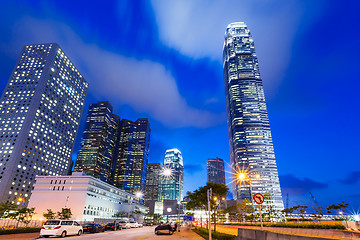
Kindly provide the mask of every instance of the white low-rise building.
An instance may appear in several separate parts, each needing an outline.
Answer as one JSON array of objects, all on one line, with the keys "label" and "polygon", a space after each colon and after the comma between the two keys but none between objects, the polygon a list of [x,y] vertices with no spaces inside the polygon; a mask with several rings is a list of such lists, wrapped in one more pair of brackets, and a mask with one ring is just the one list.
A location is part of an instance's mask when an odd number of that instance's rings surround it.
[{"label": "white low-rise building", "polygon": [[75,172],[70,176],[37,176],[28,205],[29,208],[34,207],[36,214],[33,219],[44,219],[43,214],[47,212],[47,209],[51,209],[54,212],[59,212],[63,208],[70,208],[72,213],[72,218],[81,221],[92,221],[96,218],[108,219],[119,218],[119,215],[126,217],[131,216],[134,211],[138,213],[140,212],[144,213],[148,213],[148,208],[140,204],[140,199],[133,194],[126,192],[115,187],[91,176],[87,176],[80,172]]}]

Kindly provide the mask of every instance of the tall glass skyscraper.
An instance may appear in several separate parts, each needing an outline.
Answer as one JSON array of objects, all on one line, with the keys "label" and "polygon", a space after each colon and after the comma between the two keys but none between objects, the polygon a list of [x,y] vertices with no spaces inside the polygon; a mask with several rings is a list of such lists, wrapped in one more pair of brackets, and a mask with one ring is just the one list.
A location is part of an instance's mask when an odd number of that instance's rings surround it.
[{"label": "tall glass skyscraper", "polygon": [[120,118],[116,115],[112,113],[113,108],[109,102],[105,101],[101,101],[97,103],[90,104],[86,120],[83,136],[81,141],[81,145],[74,170],[79,172],[83,172],[88,175],[95,177],[105,182],[109,182],[111,177],[112,165],[115,153],[117,140],[117,136]]},{"label": "tall glass skyscraper", "polygon": [[160,179],[160,188],[159,201],[166,200],[174,200],[181,201],[183,194],[182,195],[183,189],[183,183],[184,177],[183,179],[184,171],[183,160],[181,152],[177,149],[168,149],[165,154],[163,165],[163,171],[169,170],[168,171],[169,174],[162,172]]},{"label": "tall glass skyscraper", "polygon": [[158,199],[159,191],[159,187],[161,172],[163,168],[162,167],[160,163],[150,163],[148,164],[146,180],[145,200],[153,200],[157,201]]},{"label": "tall glass skyscraper", "polygon": [[218,183],[226,184],[225,183],[225,172],[224,163],[223,159],[217,158],[213,159],[208,159],[207,162],[207,182]]},{"label": "tall glass skyscraper", "polygon": [[58,45],[54,43],[48,44],[37,44],[25,46],[22,51],[0,100],[0,202],[13,202],[19,204],[27,204],[35,179],[35,175],[66,175],[71,167],[71,157],[86,96],[88,84],[80,73]]},{"label": "tall glass skyscraper", "polygon": [[251,180],[253,193],[270,193],[273,198],[273,203],[277,209],[283,209],[283,205],[277,168],[274,152],[262,81],[260,76],[258,60],[256,54],[253,39],[249,30],[245,23],[242,22],[230,23],[226,29],[223,53],[224,81],[225,85],[227,110],[228,129],[230,150],[231,167],[235,178],[239,171],[247,171],[249,177],[248,181],[244,181],[240,184],[237,180],[233,185],[233,194],[235,199],[239,199],[250,198],[251,191],[249,183],[249,179]]},{"label": "tall glass skyscraper", "polygon": [[145,118],[141,118],[133,122],[123,118],[120,122],[118,140],[117,152],[114,159],[112,180],[111,184],[126,191],[133,193],[140,191],[144,194],[145,192],[146,176],[149,152],[150,134],[151,132],[149,119]]}]

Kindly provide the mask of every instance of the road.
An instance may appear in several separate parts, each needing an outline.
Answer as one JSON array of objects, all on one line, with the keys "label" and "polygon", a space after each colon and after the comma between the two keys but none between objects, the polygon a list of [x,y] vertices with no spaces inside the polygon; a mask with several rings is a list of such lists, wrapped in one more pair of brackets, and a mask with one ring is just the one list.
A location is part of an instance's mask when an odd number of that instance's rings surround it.
[{"label": "road", "polygon": [[74,240],[97,240],[95,239],[102,240],[112,240],[116,239],[127,240],[137,240],[145,238],[145,237],[154,235],[154,228],[156,227],[145,227],[141,228],[124,229],[120,231],[108,231],[101,233],[97,233],[93,234],[89,233],[86,233],[80,236],[77,236],[69,237],[69,239]]}]

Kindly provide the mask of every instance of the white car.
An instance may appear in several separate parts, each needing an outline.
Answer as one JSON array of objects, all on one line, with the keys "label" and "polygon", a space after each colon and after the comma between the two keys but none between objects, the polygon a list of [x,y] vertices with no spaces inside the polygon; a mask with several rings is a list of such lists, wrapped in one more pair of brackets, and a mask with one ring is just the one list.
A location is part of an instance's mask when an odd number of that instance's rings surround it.
[{"label": "white car", "polygon": [[83,232],[82,226],[78,223],[76,221],[70,220],[47,220],[42,227],[42,228],[40,232],[40,237],[58,236],[63,237],[67,236],[68,235],[78,235],[80,236]]},{"label": "white car", "polygon": [[138,228],[139,227],[137,222],[133,221],[129,221],[129,224],[131,228]]},{"label": "white car", "polygon": [[144,226],[142,225],[144,224],[136,222],[136,228],[140,228]]}]

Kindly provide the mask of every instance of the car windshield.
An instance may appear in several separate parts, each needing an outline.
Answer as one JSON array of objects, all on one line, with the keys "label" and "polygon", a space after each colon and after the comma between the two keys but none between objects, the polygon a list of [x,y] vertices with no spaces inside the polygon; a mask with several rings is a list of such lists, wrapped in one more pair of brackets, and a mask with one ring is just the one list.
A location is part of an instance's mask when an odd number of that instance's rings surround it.
[{"label": "car windshield", "polygon": [[53,220],[49,220],[47,221],[46,221],[44,225],[59,225],[60,223],[60,221]]},{"label": "car windshield", "polygon": [[107,226],[111,226],[115,224],[113,223],[108,223]]},{"label": "car windshield", "polygon": [[94,224],[85,224],[84,226],[88,227],[89,226],[94,226]]},{"label": "car windshield", "polygon": [[126,221],[122,220],[124,221],[120,221],[119,223],[126,223]]}]

